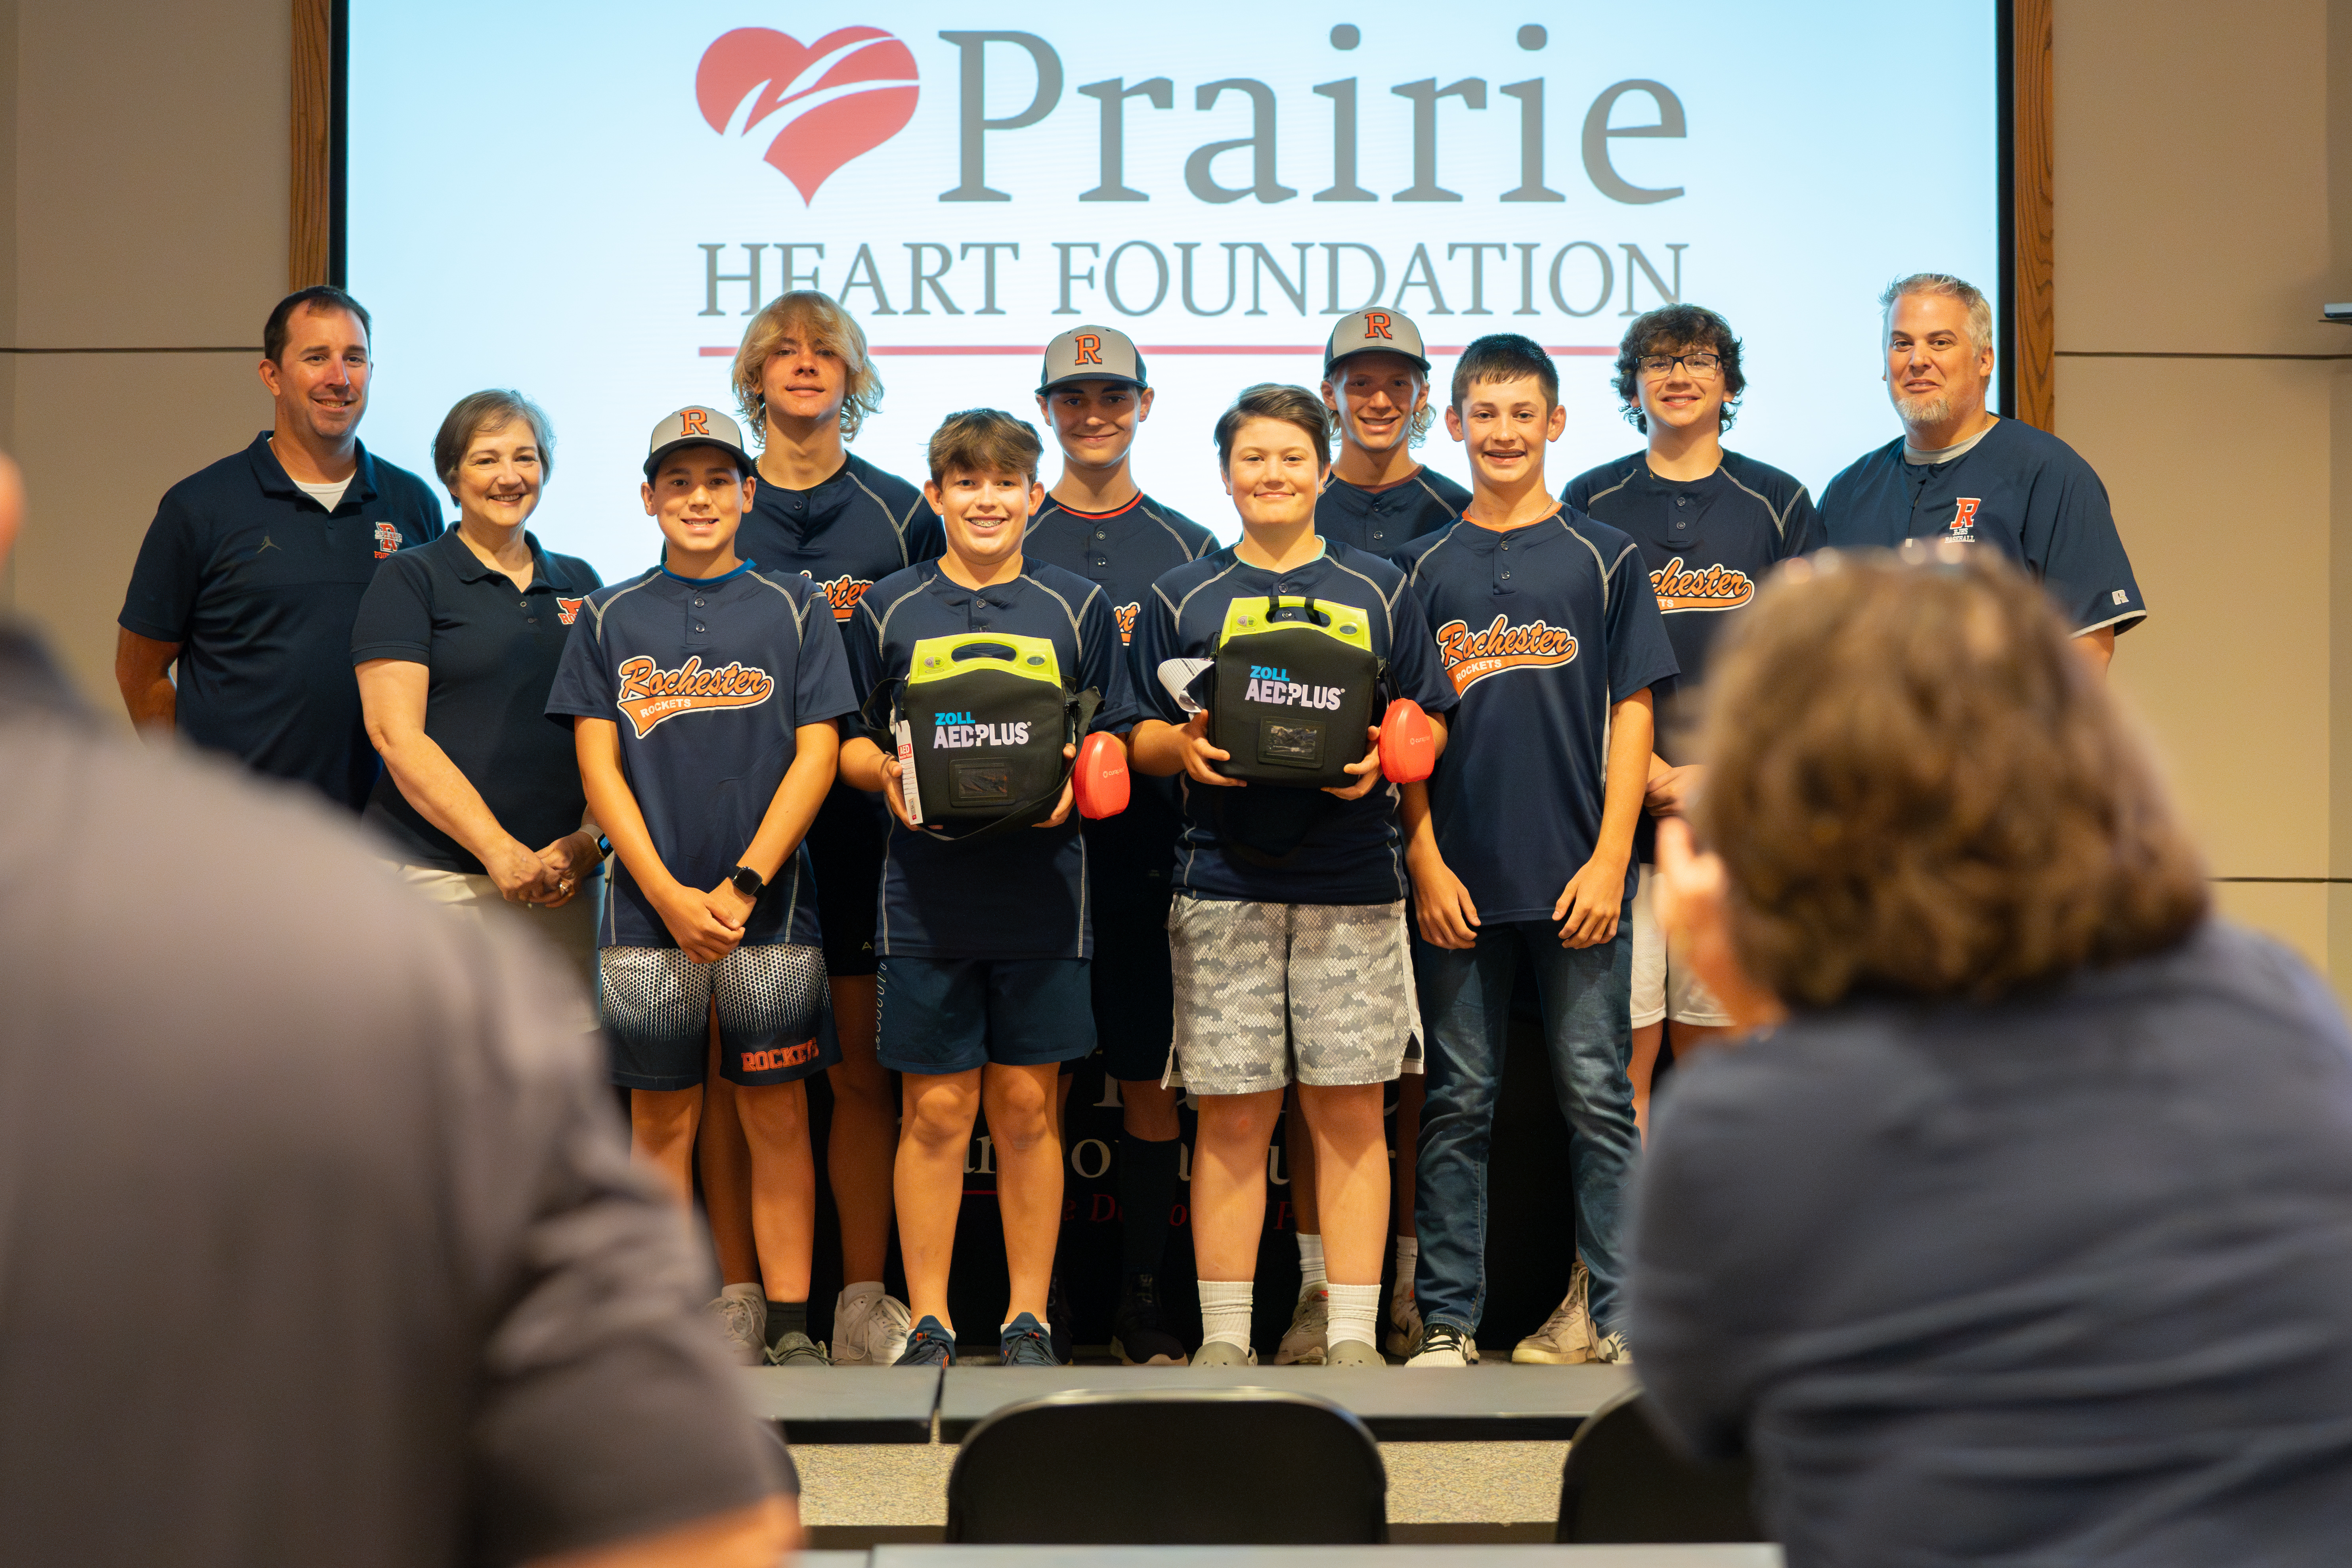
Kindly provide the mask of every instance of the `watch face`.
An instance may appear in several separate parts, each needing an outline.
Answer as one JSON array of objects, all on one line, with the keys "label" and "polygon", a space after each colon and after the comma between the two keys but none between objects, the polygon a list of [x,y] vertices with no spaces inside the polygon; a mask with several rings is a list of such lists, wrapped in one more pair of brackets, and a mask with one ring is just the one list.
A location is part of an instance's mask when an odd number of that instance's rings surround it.
[{"label": "watch face", "polygon": [[756,872],[748,868],[740,868],[732,873],[731,879],[738,891],[747,897],[757,898],[762,889],[763,882]]}]

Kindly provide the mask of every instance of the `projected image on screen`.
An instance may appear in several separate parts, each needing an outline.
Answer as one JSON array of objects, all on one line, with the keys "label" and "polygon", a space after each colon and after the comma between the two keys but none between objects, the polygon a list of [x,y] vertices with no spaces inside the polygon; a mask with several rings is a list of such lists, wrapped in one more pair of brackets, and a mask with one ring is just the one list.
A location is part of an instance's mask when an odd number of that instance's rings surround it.
[{"label": "projected image on screen", "polygon": [[[1230,540],[1238,528],[1217,480],[1210,425],[1239,387],[1265,380],[1316,384],[1333,320],[1371,304],[1411,315],[1431,349],[1441,405],[1460,348],[1486,331],[1523,331],[1558,356],[1568,428],[1548,460],[1554,484],[1640,444],[1608,385],[1617,339],[1634,314],[1678,300],[1720,310],[1744,339],[1748,393],[1727,444],[1821,487],[1846,462],[1898,433],[1878,374],[1876,290],[1902,272],[1949,270],[1993,292],[1999,281],[1995,6],[1525,6],[1525,16],[1424,5],[1119,7],[881,3],[818,7],[350,0],[348,283],[375,314],[379,371],[365,437],[373,450],[422,472],[442,413],[469,390],[512,385],[542,403],[556,426],[556,463],[534,531],[614,577],[649,563],[658,537],[636,500],[647,430],[686,402],[731,407],[727,370],[749,314],[789,288],[838,298],[869,333],[887,391],[852,450],[919,483],[925,438],[947,411],[994,405],[1034,420],[1039,353],[1054,333],[1085,323],[1116,326],[1141,346],[1157,398],[1137,443],[1136,477],[1147,490]],[[1465,481],[1466,464],[1439,422],[1420,456]]]}]

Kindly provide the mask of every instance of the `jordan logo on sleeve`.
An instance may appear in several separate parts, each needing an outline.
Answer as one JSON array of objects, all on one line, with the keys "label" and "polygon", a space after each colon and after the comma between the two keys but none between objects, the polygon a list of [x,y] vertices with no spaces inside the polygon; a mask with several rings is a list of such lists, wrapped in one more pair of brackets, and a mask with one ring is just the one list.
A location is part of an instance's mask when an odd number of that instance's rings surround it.
[{"label": "jordan logo on sleeve", "polygon": [[705,668],[699,656],[690,657],[678,670],[661,670],[652,658],[639,656],[625,660],[616,670],[620,681],[616,706],[629,717],[640,740],[667,721],[690,711],[752,707],[768,701],[776,682],[765,670],[734,662],[719,668]]}]

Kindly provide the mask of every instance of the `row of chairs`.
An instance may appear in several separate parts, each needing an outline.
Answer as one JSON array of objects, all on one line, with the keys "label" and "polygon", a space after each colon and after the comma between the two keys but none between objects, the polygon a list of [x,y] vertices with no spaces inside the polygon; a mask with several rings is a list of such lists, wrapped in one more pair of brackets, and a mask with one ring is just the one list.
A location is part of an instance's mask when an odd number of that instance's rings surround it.
[{"label": "row of chairs", "polygon": [[[949,1479],[946,1542],[1009,1544],[1373,1544],[1387,1541],[1386,1473],[1376,1439],[1359,1418],[1327,1400],[1300,1394],[1243,1387],[1132,1393],[1070,1391],[1012,1405],[982,1421],[964,1439]],[[1698,1466],[1680,1457],[1660,1436],[1634,1387],[1595,1410],[1575,1434],[1563,1468],[1557,1540],[1565,1543],[1759,1542],[1747,1465]],[[1066,1486],[1038,1487],[1038,1476],[1060,1477]]]}]

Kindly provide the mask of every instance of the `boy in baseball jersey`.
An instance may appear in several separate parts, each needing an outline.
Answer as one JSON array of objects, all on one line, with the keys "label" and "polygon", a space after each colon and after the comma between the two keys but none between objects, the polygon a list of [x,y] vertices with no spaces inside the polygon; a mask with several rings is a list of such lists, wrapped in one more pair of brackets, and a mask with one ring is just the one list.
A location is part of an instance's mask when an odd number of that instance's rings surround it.
[{"label": "boy in baseball jersey", "polygon": [[[748,325],[730,374],[737,404],[760,441],[756,492],[742,522],[738,552],[771,574],[795,574],[813,582],[842,626],[872,582],[941,553],[939,521],[915,486],[846,451],[864,420],[877,409],[883,389],[859,325],[835,300],[814,290],[796,290],[771,301]],[[891,1222],[890,1176],[897,1138],[898,1106],[889,1078],[875,1057],[875,925],[887,817],[876,799],[836,782],[808,836],[842,1060],[827,1074],[834,1099],[827,1141],[829,1182],[840,1224],[845,1286],[832,1313],[831,1341],[835,1364],[887,1366],[904,1350],[908,1310],[882,1285]],[[730,1280],[742,1268],[740,1237],[741,1141],[722,1090],[713,1100],[699,1147],[705,1195]]]},{"label": "boy in baseball jersey", "polygon": [[[1243,539],[1160,579],[1139,619],[1134,650],[1148,712],[1130,745],[1137,772],[1180,774],[1184,819],[1169,930],[1176,1000],[1174,1064],[1200,1105],[1192,1205],[1205,1340],[1193,1364],[1254,1363],[1250,1316],[1271,1132],[1293,1079],[1315,1144],[1328,1291],[1328,1359],[1334,1364],[1381,1365],[1375,1337],[1390,1194],[1382,1089],[1420,1049],[1403,908],[1406,886],[1394,787],[1382,781],[1374,726],[1346,784],[1324,789],[1235,781],[1216,766],[1234,759],[1208,739],[1208,712],[1188,713],[1180,691],[1197,661],[1214,661],[1228,626],[1318,616],[1362,638],[1400,694],[1423,705],[1442,750],[1445,712],[1453,707],[1421,609],[1392,563],[1316,534],[1314,508],[1329,464],[1330,424],[1323,403],[1303,388],[1263,384],[1245,391],[1215,427],[1221,466],[1244,528]],[[1286,671],[1266,684],[1303,693]]]},{"label": "boy in baseball jersey", "polygon": [[1447,429],[1468,447],[1475,489],[1464,522],[1408,550],[1410,583],[1433,621],[1447,679],[1459,698],[1453,749],[1427,785],[1406,785],[1405,808],[1418,929],[1417,973],[1431,1038],[1428,1102],[1419,1141],[1417,1301],[1426,1322],[1414,1366],[1464,1366],[1485,1306],[1486,1171],[1515,973],[1523,961],[1533,969],[1559,1101],[1572,1131],[1576,1248],[1589,1266],[1601,1360],[1626,1360],[1620,1232],[1639,1146],[1627,1074],[1632,938],[1621,917],[1634,890],[1633,834],[1652,752],[1653,687],[1677,669],[1636,542],[1552,500],[1544,477],[1544,448],[1565,426],[1554,366],[1541,349],[1519,334],[1493,334],[1468,346],[1455,370]]},{"label": "boy in baseball jersey", "polygon": [[[1091,973],[1096,1030],[1108,1075],[1119,1083],[1123,1129],[1117,1155],[1123,1247],[1121,1294],[1113,1320],[1113,1349],[1129,1364],[1183,1364],[1185,1348],[1161,1323],[1156,1289],[1179,1182],[1178,1090],[1161,1084],[1172,1037],[1173,999],[1165,932],[1179,817],[1170,780],[1138,780],[1126,812],[1082,824],[1097,945]],[[1046,349],[1037,403],[1064,456],[1062,475],[1031,520],[1023,547],[1025,560],[1057,566],[1104,589],[1126,644],[1154,580],[1217,547],[1209,531],[1141,492],[1131,474],[1132,444],[1153,402],[1142,357],[1126,333],[1087,324],[1057,335]]]},{"label": "boy in baseball jersey", "polygon": [[970,1136],[983,1105],[992,1142],[1011,1294],[998,1342],[1005,1364],[1056,1365],[1047,1296],[1062,1203],[1063,1159],[1055,1103],[1060,1064],[1093,1051],[1085,842],[1073,817],[1070,784],[1045,821],[961,844],[913,821],[876,693],[908,678],[918,658],[951,659],[948,640],[982,632],[1046,642],[1066,689],[1100,694],[1090,731],[1123,733],[1136,716],[1126,659],[1108,596],[1098,584],[1023,557],[1023,531],[1043,492],[1034,479],[1041,446],[1033,429],[1005,412],[982,409],[951,415],[932,438],[927,498],[944,521],[947,554],[885,578],[861,600],[845,634],[853,679],[872,710],[843,752],[842,777],[856,788],[882,793],[892,816],[877,926],[880,1063],[903,1076],[903,1131],[895,1165],[898,1219],[915,1325],[900,1364],[952,1364],[956,1340],[947,1292]]},{"label": "boy in baseball jersey", "polygon": [[721,412],[690,405],[656,426],[642,497],[666,539],[664,564],[591,595],[564,651],[546,711],[572,723],[584,791],[618,856],[599,937],[600,1003],[616,1083],[629,1089],[634,1147],[691,1206],[690,1163],[715,1018],[719,1073],[734,1086],[751,1165],[751,1219],[764,1297],[764,1356],[771,1364],[825,1364],[824,1352],[806,1334],[814,1191],[804,1079],[836,1060],[803,837],[835,773],[839,718],[856,709],[835,624],[805,578],[765,575],[733,551],[740,518],[755,483],[737,426]]}]

